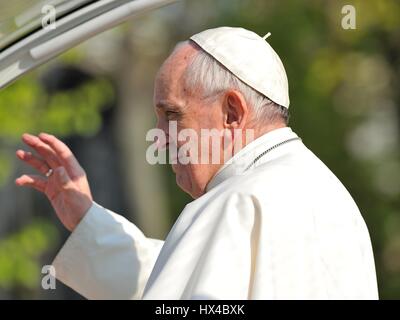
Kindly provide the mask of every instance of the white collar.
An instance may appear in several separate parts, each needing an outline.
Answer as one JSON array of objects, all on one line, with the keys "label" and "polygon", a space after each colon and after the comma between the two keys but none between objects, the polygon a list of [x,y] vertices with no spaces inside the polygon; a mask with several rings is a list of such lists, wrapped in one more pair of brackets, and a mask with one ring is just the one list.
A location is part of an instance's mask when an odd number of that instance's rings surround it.
[{"label": "white collar", "polygon": [[[293,132],[289,126],[273,130],[259,137],[248,144],[225,163],[212,178],[207,185],[206,190],[207,192],[225,180],[233,176],[243,174],[247,167],[263,152],[275,145],[289,139],[298,138],[297,134]],[[263,157],[259,162],[264,163],[279,155],[279,147],[276,151]]]}]

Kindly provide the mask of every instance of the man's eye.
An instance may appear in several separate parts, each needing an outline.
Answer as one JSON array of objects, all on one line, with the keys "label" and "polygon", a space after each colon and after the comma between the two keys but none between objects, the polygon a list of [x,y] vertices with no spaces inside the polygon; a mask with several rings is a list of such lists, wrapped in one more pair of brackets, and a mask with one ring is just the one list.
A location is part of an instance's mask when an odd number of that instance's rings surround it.
[{"label": "man's eye", "polygon": [[178,117],[179,113],[174,111],[167,111],[165,112],[167,119],[175,118]]}]

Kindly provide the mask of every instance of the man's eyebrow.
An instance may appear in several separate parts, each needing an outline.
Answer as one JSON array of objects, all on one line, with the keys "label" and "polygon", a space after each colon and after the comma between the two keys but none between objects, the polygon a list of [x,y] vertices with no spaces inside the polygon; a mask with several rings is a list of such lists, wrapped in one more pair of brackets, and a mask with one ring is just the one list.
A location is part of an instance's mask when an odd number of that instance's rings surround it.
[{"label": "man's eyebrow", "polygon": [[181,109],[181,106],[178,105],[170,102],[169,101],[161,100],[163,101],[159,101],[156,105],[156,108],[161,109]]}]

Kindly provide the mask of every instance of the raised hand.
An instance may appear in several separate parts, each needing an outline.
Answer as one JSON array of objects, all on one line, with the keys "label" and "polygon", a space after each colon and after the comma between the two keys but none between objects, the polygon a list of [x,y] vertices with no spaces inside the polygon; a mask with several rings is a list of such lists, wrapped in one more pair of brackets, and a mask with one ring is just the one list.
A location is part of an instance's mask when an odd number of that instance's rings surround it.
[{"label": "raised hand", "polygon": [[29,175],[25,174],[15,180],[17,186],[25,186],[32,187],[45,194],[50,201],[59,219],[68,230],[73,231],[79,223],[91,206],[93,201],[86,175],[84,171],[68,147],[61,141],[52,135],[42,133],[38,136],[27,134],[22,134],[22,141],[36,152],[36,154],[22,150],[16,152],[17,157],[40,172],[44,176],[38,175]]}]

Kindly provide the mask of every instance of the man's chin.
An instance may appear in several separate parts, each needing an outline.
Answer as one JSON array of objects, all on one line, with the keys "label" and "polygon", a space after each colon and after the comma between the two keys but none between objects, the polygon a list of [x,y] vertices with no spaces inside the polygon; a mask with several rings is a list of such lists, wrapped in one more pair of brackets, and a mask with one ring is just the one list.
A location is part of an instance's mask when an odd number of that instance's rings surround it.
[{"label": "man's chin", "polygon": [[200,192],[196,192],[195,188],[193,188],[192,183],[186,178],[182,175],[178,173],[176,173],[176,182],[179,188],[183,191],[188,194],[194,199],[195,199],[201,196],[203,194]]},{"label": "man's chin", "polygon": [[176,178],[176,182],[179,188],[185,192],[191,195],[191,189],[188,184],[186,180],[179,172],[175,172]]}]

